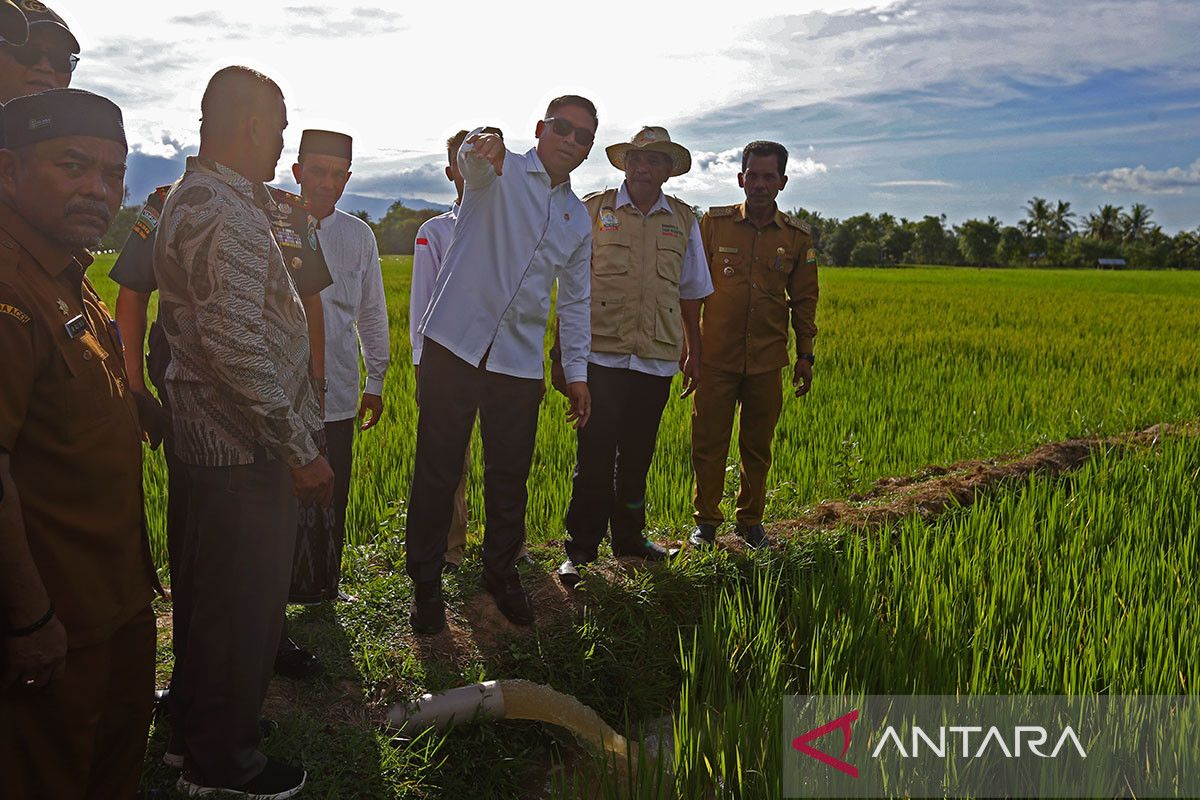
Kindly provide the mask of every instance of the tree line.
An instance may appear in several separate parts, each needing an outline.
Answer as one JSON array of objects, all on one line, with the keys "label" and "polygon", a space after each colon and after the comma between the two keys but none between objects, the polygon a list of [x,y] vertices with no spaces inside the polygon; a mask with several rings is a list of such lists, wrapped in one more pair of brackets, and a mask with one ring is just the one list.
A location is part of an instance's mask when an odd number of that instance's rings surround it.
[{"label": "tree line", "polygon": [[[1096,267],[1101,259],[1122,259],[1129,268],[1200,269],[1200,227],[1168,236],[1153,220],[1153,210],[1140,202],[1128,208],[1106,204],[1080,218],[1067,202],[1034,197],[1025,206],[1025,217],[1015,225],[1005,225],[993,216],[948,226],[946,215],[927,215],[918,220],[866,213],[840,220],[801,208],[790,213],[813,226],[819,263],[828,266],[893,266],[903,264],[951,265],[984,267],[1021,266],[1064,267]],[[373,227],[381,254],[412,255],[417,230],[424,221],[443,212],[429,209],[416,210],[396,201],[379,221],[371,221],[366,211],[353,212]],[[141,210],[139,205],[125,205],[101,243],[100,250],[119,250]]]},{"label": "tree line", "polygon": [[843,220],[823,217],[820,213],[800,208],[791,213],[813,226],[820,264],[831,266],[891,266],[903,264],[951,265],[985,267],[1015,266],[1096,267],[1101,260],[1123,260],[1128,268],[1200,269],[1200,227],[1168,236],[1153,220],[1153,210],[1143,203],[1135,203],[1126,211],[1122,206],[1104,205],[1080,218],[1067,202],[1035,197],[1026,203],[1024,218],[1015,225],[1005,225],[992,215],[985,219],[969,219],[958,225],[947,225],[946,216],[925,215],[921,220],[898,219],[890,214],[860,214]]}]

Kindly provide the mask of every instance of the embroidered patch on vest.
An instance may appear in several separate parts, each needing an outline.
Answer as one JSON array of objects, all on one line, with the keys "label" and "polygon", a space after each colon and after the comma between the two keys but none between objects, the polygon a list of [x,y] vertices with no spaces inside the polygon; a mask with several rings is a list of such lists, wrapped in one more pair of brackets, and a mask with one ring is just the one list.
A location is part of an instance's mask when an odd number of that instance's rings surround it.
[{"label": "embroidered patch on vest", "polygon": [[672,223],[663,223],[661,227],[662,235],[673,238],[684,238],[684,233],[682,229]]},{"label": "embroidered patch on vest", "polygon": [[619,219],[615,213],[615,210],[609,207],[601,208],[599,216],[600,228],[601,232],[610,232],[619,230],[620,224]]}]

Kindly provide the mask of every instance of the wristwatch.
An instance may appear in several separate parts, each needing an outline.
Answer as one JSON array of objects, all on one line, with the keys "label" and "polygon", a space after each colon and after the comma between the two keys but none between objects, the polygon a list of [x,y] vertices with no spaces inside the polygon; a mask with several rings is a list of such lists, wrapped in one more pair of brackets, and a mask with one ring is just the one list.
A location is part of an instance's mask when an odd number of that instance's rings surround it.
[{"label": "wristwatch", "polygon": [[811,365],[815,365],[815,355],[811,353],[801,353],[797,355],[798,360],[802,360],[807,361]]}]

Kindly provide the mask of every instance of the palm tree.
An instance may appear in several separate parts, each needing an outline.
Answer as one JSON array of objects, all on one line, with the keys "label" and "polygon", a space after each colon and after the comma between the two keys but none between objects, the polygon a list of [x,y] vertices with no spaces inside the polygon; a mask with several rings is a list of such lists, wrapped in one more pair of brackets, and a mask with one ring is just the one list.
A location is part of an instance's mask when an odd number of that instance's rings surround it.
[{"label": "palm tree", "polygon": [[1153,212],[1148,206],[1142,203],[1136,203],[1131,206],[1130,213],[1121,216],[1123,241],[1138,241],[1144,238],[1151,229],[1150,219]]},{"label": "palm tree", "polygon": [[1100,207],[1097,212],[1088,215],[1084,221],[1086,235],[1103,242],[1107,242],[1119,239],[1122,207],[1107,204]]},{"label": "palm tree", "polygon": [[1049,202],[1043,198],[1035,197],[1026,203],[1026,218],[1020,224],[1029,236],[1044,237],[1051,231],[1054,212],[1051,208]]},{"label": "palm tree", "polygon": [[1070,208],[1070,202],[1059,200],[1051,212],[1050,227],[1054,235],[1061,240],[1065,240],[1073,232],[1075,225],[1073,219],[1077,216]]}]

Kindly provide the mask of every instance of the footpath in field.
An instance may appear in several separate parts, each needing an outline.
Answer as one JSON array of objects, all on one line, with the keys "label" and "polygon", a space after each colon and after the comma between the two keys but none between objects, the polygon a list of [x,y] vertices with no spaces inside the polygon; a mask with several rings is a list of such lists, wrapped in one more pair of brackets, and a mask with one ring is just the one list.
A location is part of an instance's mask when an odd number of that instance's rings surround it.
[{"label": "footpath in field", "polygon": [[[788,539],[840,530],[866,530],[883,528],[912,515],[930,522],[949,510],[968,507],[1002,488],[1033,476],[1056,477],[1081,468],[1094,453],[1146,448],[1166,437],[1194,436],[1200,433],[1200,422],[1180,425],[1159,424],[1137,431],[1108,436],[1092,436],[1041,445],[1028,454],[958,462],[948,466],[930,465],[912,475],[882,478],[865,492],[819,503],[798,518],[766,525],[777,549]],[[486,593],[480,592],[466,598],[459,610],[451,609],[448,631],[417,643],[428,654],[456,664],[469,663],[476,657],[494,654],[510,638],[529,631],[508,623]],[[588,604],[587,596],[566,590],[552,573],[524,578],[541,628],[580,612]],[[618,576],[634,574],[642,564],[638,559],[615,558],[596,562],[587,571],[608,583]],[[744,551],[744,542],[735,534],[722,534],[717,539],[725,549]],[[540,555],[559,552],[559,542],[553,541],[533,549]]]}]

